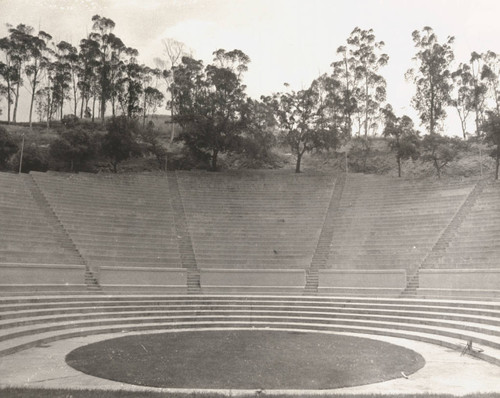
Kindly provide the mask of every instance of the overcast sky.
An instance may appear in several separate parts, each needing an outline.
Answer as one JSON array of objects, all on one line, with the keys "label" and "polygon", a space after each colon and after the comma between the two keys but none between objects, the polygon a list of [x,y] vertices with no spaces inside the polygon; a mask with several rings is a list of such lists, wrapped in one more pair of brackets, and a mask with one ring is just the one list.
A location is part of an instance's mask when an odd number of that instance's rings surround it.
[{"label": "overcast sky", "polygon": [[[248,94],[254,98],[284,89],[283,83],[287,82],[295,89],[306,88],[319,74],[330,71],[330,65],[336,58],[336,49],[345,42],[351,31],[357,26],[363,29],[373,29],[377,39],[386,42],[385,51],[390,57],[388,65],[380,70],[388,82],[388,100],[394,107],[397,114],[407,113],[416,120],[416,115],[409,104],[414,88],[404,80],[404,72],[413,65],[411,59],[415,52],[411,36],[413,30],[431,26],[442,43],[449,35],[456,37],[454,48],[457,63],[467,61],[472,51],[482,52],[488,50],[500,52],[499,0],[231,0],[0,0],[0,36],[6,35],[5,23],[13,24],[24,23],[49,32],[57,41],[66,40],[76,46],[91,29],[91,17],[96,14],[110,18],[116,23],[115,33],[129,46],[139,49],[141,62],[153,66],[153,59],[162,55],[162,38],[173,38],[183,42],[191,48],[195,57],[210,63],[212,52],[220,47],[229,50],[238,48],[251,57],[251,63],[245,77]],[[456,119],[451,117],[447,126],[456,133]]]}]

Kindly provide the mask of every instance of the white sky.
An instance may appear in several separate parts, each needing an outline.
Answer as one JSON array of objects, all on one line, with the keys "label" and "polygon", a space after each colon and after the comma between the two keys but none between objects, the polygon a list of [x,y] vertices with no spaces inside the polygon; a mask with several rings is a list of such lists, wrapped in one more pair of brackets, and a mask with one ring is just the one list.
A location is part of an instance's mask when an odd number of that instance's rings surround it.
[{"label": "white sky", "polygon": [[[448,35],[455,36],[456,63],[468,61],[471,51],[482,52],[488,50],[500,52],[500,26],[498,19],[500,12],[500,1],[496,0],[234,0],[0,0],[0,36],[6,35],[5,23],[24,23],[46,31],[57,40],[65,40],[77,45],[91,28],[91,17],[96,14],[110,18],[116,23],[115,32],[127,45],[139,49],[141,62],[153,66],[153,58],[163,55],[161,39],[171,37],[183,42],[192,49],[195,57],[210,63],[212,52],[220,48],[231,50],[238,47],[252,59],[245,77],[248,94],[254,98],[284,89],[283,83],[287,82],[295,89],[306,88],[319,74],[330,71],[330,65],[336,58],[336,49],[345,42],[351,31],[357,26],[363,29],[373,28],[377,39],[386,42],[385,51],[390,57],[388,65],[381,70],[388,83],[388,99],[398,114],[407,113],[417,122],[417,117],[410,104],[413,88],[404,78],[404,73],[412,64],[411,59],[415,52],[411,36],[413,30],[431,25],[442,43]],[[447,124],[449,133],[461,134],[452,108]],[[25,112],[21,112],[21,119],[25,119]]]}]

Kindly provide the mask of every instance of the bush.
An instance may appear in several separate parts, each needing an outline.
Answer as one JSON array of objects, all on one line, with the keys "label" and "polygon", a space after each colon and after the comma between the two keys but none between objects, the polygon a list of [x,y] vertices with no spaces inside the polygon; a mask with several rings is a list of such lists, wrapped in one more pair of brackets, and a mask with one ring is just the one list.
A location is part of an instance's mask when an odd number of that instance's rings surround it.
[{"label": "bush", "polygon": [[368,172],[367,167],[367,161],[372,151],[372,142],[370,137],[357,136],[351,139],[350,143],[350,149],[348,154],[349,170],[357,172]]},{"label": "bush", "polygon": [[78,128],[71,130],[67,130],[59,134],[59,137],[50,144],[50,154],[53,159],[57,161],[61,161],[67,163],[70,172],[79,171],[83,169],[89,160],[95,156],[97,146],[93,136],[89,132],[78,127]]},{"label": "bush", "polygon": [[[24,173],[28,173],[31,171],[37,171],[44,172],[49,169],[48,154],[48,149],[34,144],[24,146],[22,162],[22,167],[21,171]],[[12,159],[10,163],[11,163],[13,169],[17,169],[19,167],[21,151],[19,150]]]},{"label": "bush", "polygon": [[138,132],[138,127],[135,121],[129,119],[124,116],[111,118],[107,126],[107,134],[102,138],[101,151],[104,156],[111,162],[113,172],[117,173],[117,167],[119,163],[132,157],[141,155],[141,151],[136,139]]},{"label": "bush", "polygon": [[9,167],[9,162],[12,157],[19,149],[18,145],[11,135],[8,133],[4,127],[0,127],[0,170],[7,170]]},{"label": "bush", "polygon": [[155,128],[154,124],[151,120],[145,128],[141,129],[140,136],[142,141],[144,145],[144,152],[149,153],[155,157],[157,161],[160,170],[166,170],[167,160],[167,148],[162,144],[160,139],[161,133],[158,129]]},{"label": "bush", "polygon": [[76,115],[72,114],[67,114],[62,118],[61,123],[67,128],[72,128],[78,125],[79,123],[79,119]]},{"label": "bush", "polygon": [[460,139],[454,137],[442,136],[438,134],[428,134],[421,140],[421,160],[424,162],[428,162],[432,163],[437,173],[438,178],[440,178],[443,170],[449,163],[458,159],[461,152],[468,149],[468,144]]}]

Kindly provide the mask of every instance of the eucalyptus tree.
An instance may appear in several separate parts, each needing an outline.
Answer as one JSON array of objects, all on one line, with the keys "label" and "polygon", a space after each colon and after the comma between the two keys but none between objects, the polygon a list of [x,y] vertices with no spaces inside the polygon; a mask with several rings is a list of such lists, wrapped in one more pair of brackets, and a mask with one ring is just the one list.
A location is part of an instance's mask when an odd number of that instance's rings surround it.
[{"label": "eucalyptus tree", "polygon": [[80,91],[81,103],[80,114],[80,118],[82,118],[86,115],[89,108],[89,102],[92,96],[95,104],[95,94],[97,91],[96,87],[98,83],[98,71],[99,43],[89,37],[90,38],[85,38],[80,41],[79,63],[78,74],[78,82],[77,84]]},{"label": "eucalyptus tree", "polygon": [[269,102],[274,106],[279,132],[279,138],[282,143],[289,146],[296,158],[295,172],[300,173],[301,167],[301,163],[303,156],[306,152],[326,150],[335,147],[338,143],[338,134],[334,127],[328,123],[324,115],[325,106],[319,100],[319,94],[315,86],[308,87],[308,89],[275,94]]},{"label": "eucalyptus tree", "polygon": [[178,138],[198,157],[209,161],[211,170],[217,170],[218,155],[224,152],[237,150],[241,143],[241,136],[245,130],[246,122],[247,105],[245,87],[242,82],[242,74],[246,69],[250,60],[248,56],[239,50],[228,51],[219,50],[214,53],[214,63],[204,66],[202,62],[188,57],[183,57],[180,65],[175,68],[174,80],[170,88],[175,94],[173,98],[175,108],[177,112],[174,116],[174,121],[180,124],[183,129]]},{"label": "eucalyptus tree", "polygon": [[68,46],[66,42],[57,43],[56,49],[55,60],[51,65],[51,73],[49,78],[51,79],[52,98],[58,109],[60,114],[60,118],[62,121],[64,114],[64,104],[65,100],[70,98],[69,91],[71,89],[72,77],[72,66],[68,59]]},{"label": "eucalyptus tree", "polygon": [[475,118],[475,132],[478,137],[480,134],[480,129],[484,119],[484,117],[488,88],[481,78],[481,75],[484,63],[482,56],[476,52],[472,52],[469,62],[470,68],[470,72],[472,76],[472,84],[474,87],[474,92],[472,104]]},{"label": "eucalyptus tree", "polygon": [[347,45],[338,48],[337,54],[341,56],[340,60],[332,63],[334,77],[343,84],[344,128],[345,132],[350,136],[352,132],[353,125],[356,124],[358,136],[362,131],[366,137],[371,130],[376,129],[381,107],[386,99],[386,82],[384,77],[379,74],[379,69],[388,63],[389,58],[387,54],[383,53],[384,42],[376,40],[373,29],[365,30],[356,27],[351,33],[347,41]]},{"label": "eucalyptus tree", "polygon": [[30,50],[33,28],[24,24],[20,24],[15,27],[7,24],[9,36],[3,39],[0,45],[6,54],[8,60],[9,68],[6,69],[9,76],[9,83],[8,81],[9,90],[14,106],[12,114],[12,121],[16,122],[20,93],[20,88],[23,83],[23,79],[22,78],[25,64],[29,61],[31,55]]},{"label": "eucalyptus tree", "polygon": [[385,120],[385,127],[382,135],[387,138],[389,147],[395,154],[398,168],[398,177],[401,177],[401,161],[410,159],[415,160],[418,158],[419,154],[418,148],[419,144],[419,132],[415,129],[413,121],[406,114],[398,118],[394,113],[392,108],[389,104],[383,111]]},{"label": "eucalyptus tree", "polygon": [[36,35],[32,35],[30,34],[26,36],[26,46],[27,56],[24,71],[30,87],[31,95],[29,114],[29,120],[30,128],[32,128],[32,116],[36,93],[43,78],[43,74],[49,63],[50,62],[51,52],[49,45],[52,38],[48,33],[41,31]]},{"label": "eucalyptus tree", "polygon": [[118,100],[122,109],[122,114],[129,118],[129,119],[134,118],[140,114],[142,110],[141,105],[141,96],[143,92],[143,80],[145,73],[145,67],[137,62],[138,51],[130,48],[126,50],[128,57],[122,64],[122,69],[120,74],[120,78],[117,82],[118,91]]},{"label": "eucalyptus tree", "polygon": [[500,115],[500,57],[495,52],[491,51],[487,51],[482,57],[484,62],[481,74],[481,78],[485,83],[487,85],[490,97],[493,101],[494,106],[496,113]]},{"label": "eucalyptus tree", "polygon": [[3,61],[0,62],[0,75],[4,81],[5,90],[3,92],[6,98],[7,104],[7,120],[9,124],[11,120],[11,107],[14,101],[14,88],[16,83],[20,78],[19,72],[16,66],[16,58],[14,53],[11,49],[12,44],[10,39],[8,36],[0,39],[0,49],[4,54]]},{"label": "eucalyptus tree", "polygon": [[145,125],[145,121],[148,114],[154,115],[159,107],[162,103],[164,99],[164,94],[160,90],[155,87],[148,86],[142,91],[144,92],[143,97],[143,106],[142,104],[143,112],[143,128]]},{"label": "eucalyptus tree", "polygon": [[73,100],[73,113],[76,117],[77,113],[78,103],[79,97],[78,93],[79,81],[78,76],[80,68],[81,67],[80,62],[81,58],[79,56],[77,48],[65,41],[61,41],[61,42],[57,44],[58,54],[59,61],[64,64],[67,71],[69,73],[71,90],[72,94],[71,96]]},{"label": "eucalyptus tree", "polygon": [[100,117],[103,124],[105,120],[106,104],[111,98],[112,84],[111,80],[112,66],[111,62],[113,47],[120,44],[117,37],[112,34],[112,32],[115,27],[115,22],[108,18],[97,15],[93,15],[92,20],[93,24],[89,39],[98,43],[99,47],[98,60],[98,67],[99,85],[98,85],[100,101]]},{"label": "eucalyptus tree", "polygon": [[332,63],[333,75],[335,79],[341,82],[342,88],[342,132],[345,137],[352,137],[353,114],[358,110],[358,103],[357,99],[358,93],[358,83],[356,79],[354,60],[350,55],[347,46],[340,46],[337,50],[337,55],[341,57],[341,59]]},{"label": "eucalyptus tree", "polygon": [[487,114],[487,118],[483,124],[482,129],[486,134],[486,141],[494,147],[490,154],[490,155],[495,161],[495,180],[498,180],[499,176],[500,158],[500,116],[495,112],[489,111]]},{"label": "eucalyptus tree", "polygon": [[355,28],[348,40],[348,44],[351,49],[351,54],[354,59],[356,79],[361,86],[357,92],[358,96],[358,127],[360,132],[362,129],[366,138],[370,129],[376,128],[376,121],[380,114],[380,108],[386,97],[386,80],[377,72],[381,67],[387,64],[389,58],[387,54],[381,52],[385,44],[383,41],[376,41],[375,36],[372,29],[366,30]]},{"label": "eucalyptus tree", "polygon": [[161,69],[161,75],[166,85],[167,93],[170,93],[170,101],[169,101],[171,116],[171,134],[170,141],[172,142],[175,136],[175,123],[172,121],[176,110],[174,106],[176,102],[174,99],[175,91],[170,89],[170,85],[173,83],[174,79],[175,68],[182,62],[182,57],[191,55],[185,44],[172,38],[167,38],[162,40],[164,50],[163,52],[164,58],[156,58],[155,62],[159,69]]},{"label": "eucalyptus tree", "polygon": [[163,100],[164,96],[156,87],[157,85],[156,83],[162,74],[161,70],[157,68],[152,68],[145,66],[143,66],[142,90],[143,94],[142,102],[143,120],[142,126],[145,127],[146,117],[149,112],[156,112],[156,110]]},{"label": "eucalyptus tree", "polygon": [[247,120],[245,124],[245,129],[243,135],[244,142],[240,152],[249,157],[254,161],[269,161],[271,156],[271,149],[277,144],[277,122],[275,116],[273,107],[267,101],[268,97],[262,97],[260,101],[248,98],[246,107],[247,111],[245,115]]},{"label": "eucalyptus tree", "polygon": [[456,137],[445,136],[436,133],[425,135],[421,141],[420,146],[420,159],[424,162],[431,162],[437,173],[438,178],[441,178],[443,169],[458,157],[459,153],[466,148],[466,142]]},{"label": "eucalyptus tree", "polygon": [[423,124],[431,135],[435,134],[442,128],[441,124],[446,116],[446,107],[450,102],[450,92],[452,87],[451,78],[451,73],[449,69],[450,64],[454,58],[452,46],[454,38],[449,36],[444,43],[439,43],[437,37],[432,28],[428,27],[424,27],[422,31],[415,30],[412,35],[417,51],[413,59],[418,66],[409,70],[406,75],[407,79],[412,80],[416,88],[416,92],[412,100],[412,105],[417,111]]},{"label": "eucalyptus tree", "polygon": [[[329,124],[335,131],[343,131],[344,114],[343,91],[342,82],[336,79],[334,75],[323,74],[312,82],[311,87],[316,94],[318,103],[322,110],[322,117],[324,122]],[[344,138],[348,138],[346,135]]]},{"label": "eucalyptus tree", "polygon": [[138,57],[138,51],[134,49],[125,46],[121,39],[111,34],[109,40],[111,44],[110,66],[109,83],[109,97],[111,102],[112,116],[115,116],[116,112],[116,104],[117,106],[119,92],[121,88],[119,83],[123,75],[123,65],[129,57]]},{"label": "eucalyptus tree", "polygon": [[453,87],[450,98],[450,103],[457,111],[460,120],[463,137],[465,140],[467,136],[467,120],[471,111],[474,111],[474,104],[476,93],[476,88],[471,68],[468,64],[461,63],[457,69],[451,75],[453,83]]}]

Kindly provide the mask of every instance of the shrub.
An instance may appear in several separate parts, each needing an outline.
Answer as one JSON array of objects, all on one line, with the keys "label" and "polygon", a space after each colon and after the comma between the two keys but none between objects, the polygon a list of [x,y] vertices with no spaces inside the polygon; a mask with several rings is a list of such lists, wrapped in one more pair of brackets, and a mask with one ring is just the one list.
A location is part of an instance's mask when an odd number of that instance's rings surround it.
[{"label": "shrub", "polygon": [[80,171],[93,156],[94,158],[96,151],[96,145],[92,135],[87,131],[81,128],[77,128],[72,130],[66,130],[58,135],[60,136],[50,144],[50,154],[53,159],[57,161],[61,161],[67,163],[71,172],[76,171]]},{"label": "shrub", "polygon": [[0,127],[0,170],[4,170],[8,169],[9,161],[12,157],[19,149],[17,143],[4,127]]}]

